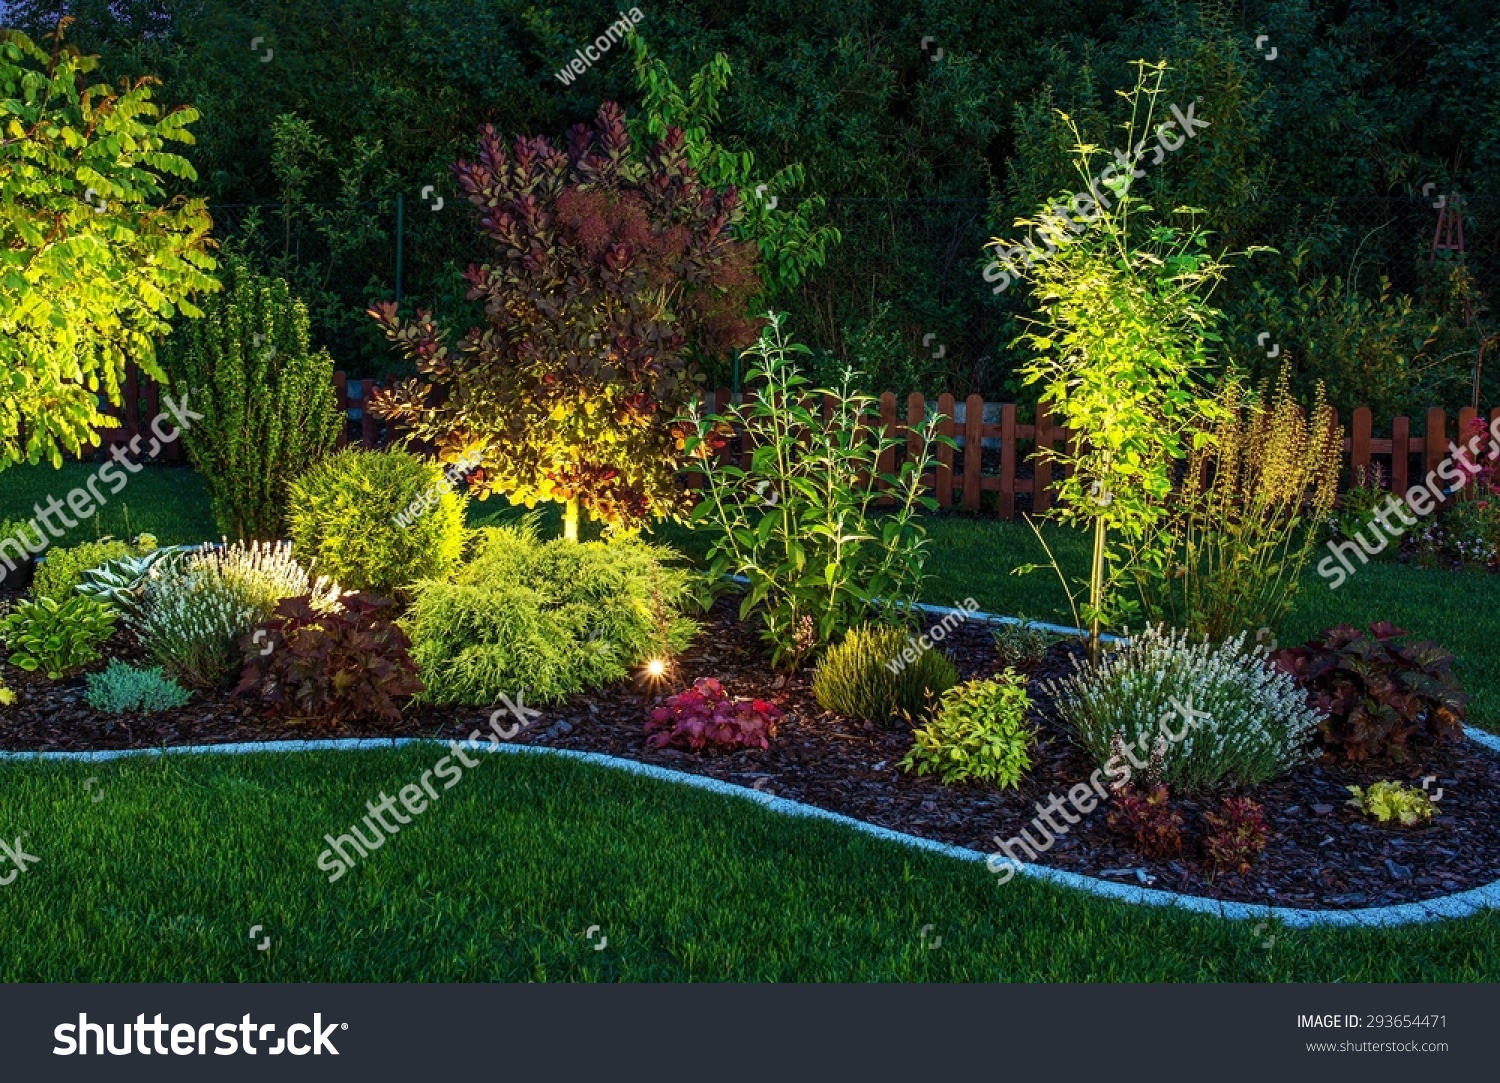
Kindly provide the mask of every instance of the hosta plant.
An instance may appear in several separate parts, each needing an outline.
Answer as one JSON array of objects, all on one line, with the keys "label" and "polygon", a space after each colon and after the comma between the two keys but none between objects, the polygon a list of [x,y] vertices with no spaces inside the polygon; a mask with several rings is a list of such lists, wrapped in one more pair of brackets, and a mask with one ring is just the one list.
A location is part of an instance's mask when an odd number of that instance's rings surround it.
[{"label": "hosta plant", "polygon": [[671,696],[651,712],[645,727],[648,744],[655,748],[674,747],[696,751],[711,747],[767,749],[782,713],[772,702],[758,699],[734,699],[727,694],[716,678],[699,678],[691,688]]},{"label": "hosta plant", "polygon": [[1417,735],[1443,740],[1462,736],[1467,698],[1453,669],[1454,655],[1431,642],[1400,642],[1409,633],[1386,622],[1376,622],[1366,632],[1349,625],[1337,626],[1299,647],[1284,648],[1276,653],[1276,662],[1304,688],[1309,702],[1325,718],[1317,727],[1327,751],[1351,762],[1384,756],[1397,760],[1406,758],[1408,740]]},{"label": "hosta plant", "polygon": [[392,602],[364,594],[355,593],[342,596],[337,610],[316,609],[308,596],[282,599],[272,617],[239,641],[246,660],[235,693],[256,695],[275,715],[292,718],[340,723],[359,719],[400,720],[400,701],[423,690],[405,633],[392,621]]},{"label": "hosta plant", "polygon": [[993,783],[1001,788],[1017,786],[1030,765],[1029,749],[1035,735],[1025,719],[1030,705],[1025,678],[1008,669],[997,678],[971,681],[948,690],[940,697],[933,720],[915,731],[915,744],[900,766],[919,775],[936,773],[943,783],[977,781]]},{"label": "hosta plant", "polygon": [[94,599],[75,594],[61,603],[49,598],[19,602],[0,623],[0,635],[10,652],[9,663],[29,672],[40,670],[53,680],[98,658],[98,649],[113,633],[116,615],[110,607]]},{"label": "hosta plant", "polygon": [[85,699],[94,710],[113,715],[131,712],[150,713],[174,709],[186,705],[191,695],[172,679],[165,677],[159,667],[137,669],[115,658],[103,672],[88,675]]},{"label": "hosta plant", "polygon": [[106,602],[130,619],[139,618],[148,580],[180,567],[190,554],[197,551],[197,546],[152,547],[146,550],[138,540],[139,555],[125,555],[83,572],[77,587],[78,592]]},{"label": "hosta plant", "polygon": [[1381,823],[1399,822],[1403,826],[1412,826],[1431,821],[1437,813],[1436,805],[1425,790],[1406,786],[1396,781],[1381,780],[1366,788],[1348,786],[1351,797],[1346,803]]},{"label": "hosta plant", "polygon": [[1215,870],[1229,870],[1241,875],[1248,873],[1252,863],[1265,849],[1269,839],[1269,829],[1266,823],[1262,806],[1248,797],[1229,795],[1222,799],[1219,811],[1205,813],[1205,820],[1210,827],[1204,843],[1207,855]]}]

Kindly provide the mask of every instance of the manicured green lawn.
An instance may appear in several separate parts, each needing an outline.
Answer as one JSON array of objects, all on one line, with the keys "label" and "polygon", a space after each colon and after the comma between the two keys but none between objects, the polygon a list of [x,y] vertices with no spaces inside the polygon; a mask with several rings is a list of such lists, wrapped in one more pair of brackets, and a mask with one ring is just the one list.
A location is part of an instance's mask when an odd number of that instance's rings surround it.
[{"label": "manicured green lawn", "polygon": [[[52,544],[67,546],[109,535],[122,539],[142,532],[153,533],[163,545],[194,543],[218,538],[206,487],[197,472],[185,467],[147,466],[130,476],[128,484],[101,509],[96,517],[80,524]],[[0,519],[31,519],[36,504],[46,508],[49,496],[65,504],[69,490],[82,486],[98,469],[98,464],[69,462],[57,471],[49,466],[11,467],[0,472]],[[109,485],[97,486],[108,495]]]},{"label": "manicured green lawn", "polygon": [[[1017,879],[1000,886],[985,869],[862,836],[832,824],[782,817],[744,802],[586,765],[528,756],[488,757],[350,873],[331,885],[316,863],[326,833],[344,833],[379,796],[416,781],[446,750],[420,747],[389,751],[166,758],[96,764],[0,763],[0,835],[41,859],[0,892],[0,979],[7,981],[827,980],[982,981],[1494,981],[1500,978],[1500,915],[1389,931],[1277,931],[1269,951],[1252,925],[1111,903]],[[583,934],[595,924],[608,944],[599,952]]]}]

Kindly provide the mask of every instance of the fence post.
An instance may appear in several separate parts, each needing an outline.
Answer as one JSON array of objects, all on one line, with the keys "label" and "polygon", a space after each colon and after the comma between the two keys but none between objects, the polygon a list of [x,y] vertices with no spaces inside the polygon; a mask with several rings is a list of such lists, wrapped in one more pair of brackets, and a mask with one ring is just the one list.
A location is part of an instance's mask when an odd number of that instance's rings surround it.
[{"label": "fence post", "polygon": [[[935,473],[935,491],[940,507],[952,507],[952,481],[953,447],[946,443],[940,443],[937,452],[938,462]],[[949,393],[944,392],[939,396],[938,407],[941,417],[939,428],[940,434],[952,440],[955,433],[954,415],[955,411],[954,397]]]},{"label": "fence post", "polygon": [[1426,416],[1424,439],[1426,451],[1424,473],[1431,473],[1447,456],[1446,413],[1440,408],[1433,407],[1428,410]]},{"label": "fence post", "polygon": [[376,392],[380,390],[379,386],[371,380],[363,380],[361,384],[361,446],[368,451],[376,448],[378,443],[378,437],[376,421],[370,409],[370,404]]},{"label": "fence post", "polygon": [[1004,403],[1001,407],[1001,457],[999,503],[999,517],[1004,520],[1013,520],[1015,515],[1016,425],[1016,406],[1012,403]]},{"label": "fence post", "polygon": [[[915,463],[920,459],[925,449],[919,434],[926,417],[925,400],[920,393],[911,393],[907,401],[906,426],[906,461]],[[925,474],[918,482],[924,487],[932,483]]]},{"label": "fence post", "polygon": [[337,443],[338,448],[344,448],[348,442],[349,416],[349,401],[347,389],[347,378],[344,370],[336,370],[333,375],[333,380],[338,410],[341,420]]},{"label": "fence post", "polygon": [[[880,434],[876,440],[886,440],[894,438],[896,426],[896,398],[893,392],[888,391],[881,394],[879,401],[880,415]],[[881,451],[877,459],[877,474],[893,474],[895,467],[895,448],[892,444]],[[882,492],[875,502],[880,505],[894,504],[894,497],[888,492],[889,486],[883,480],[876,478],[876,488]]]},{"label": "fence post", "polygon": [[1350,480],[1351,484],[1368,484],[1371,461],[1371,448],[1372,414],[1369,408],[1364,406],[1355,408],[1352,417],[1351,440],[1351,465]]},{"label": "fence post", "polygon": [[976,511],[980,508],[980,485],[982,470],[982,433],[984,402],[980,395],[972,394],[966,398],[966,409],[963,482],[963,506],[965,510]]},{"label": "fence post", "polygon": [[1409,418],[1402,416],[1392,419],[1392,452],[1391,491],[1399,497],[1404,497],[1408,489],[1410,443]]}]

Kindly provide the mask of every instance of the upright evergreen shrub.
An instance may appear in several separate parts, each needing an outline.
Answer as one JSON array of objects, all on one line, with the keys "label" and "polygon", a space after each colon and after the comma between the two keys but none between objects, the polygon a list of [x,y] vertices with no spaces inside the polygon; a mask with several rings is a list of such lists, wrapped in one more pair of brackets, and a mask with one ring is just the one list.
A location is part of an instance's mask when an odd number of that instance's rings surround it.
[{"label": "upright evergreen shrub", "polygon": [[242,261],[230,262],[225,291],[204,318],[184,326],[164,354],[165,367],[178,393],[188,393],[190,408],[204,416],[185,432],[187,455],[209,484],[216,520],[222,532],[238,539],[272,540],[281,536],[288,484],[333,450],[341,421],[332,382],[334,362],[327,352],[310,348],[307,307],[292,295],[284,280],[258,274]]}]

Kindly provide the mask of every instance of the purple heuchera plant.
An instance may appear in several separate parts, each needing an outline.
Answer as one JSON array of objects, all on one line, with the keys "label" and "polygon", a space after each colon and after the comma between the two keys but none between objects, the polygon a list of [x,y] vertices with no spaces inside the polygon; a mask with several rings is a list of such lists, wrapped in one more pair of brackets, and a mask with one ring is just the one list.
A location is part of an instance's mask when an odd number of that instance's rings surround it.
[{"label": "purple heuchera plant", "polygon": [[652,710],[645,726],[648,742],[655,748],[674,747],[697,750],[710,746],[767,749],[782,713],[773,703],[759,699],[731,699],[716,678],[697,679],[692,688],[668,697],[662,705]]}]

